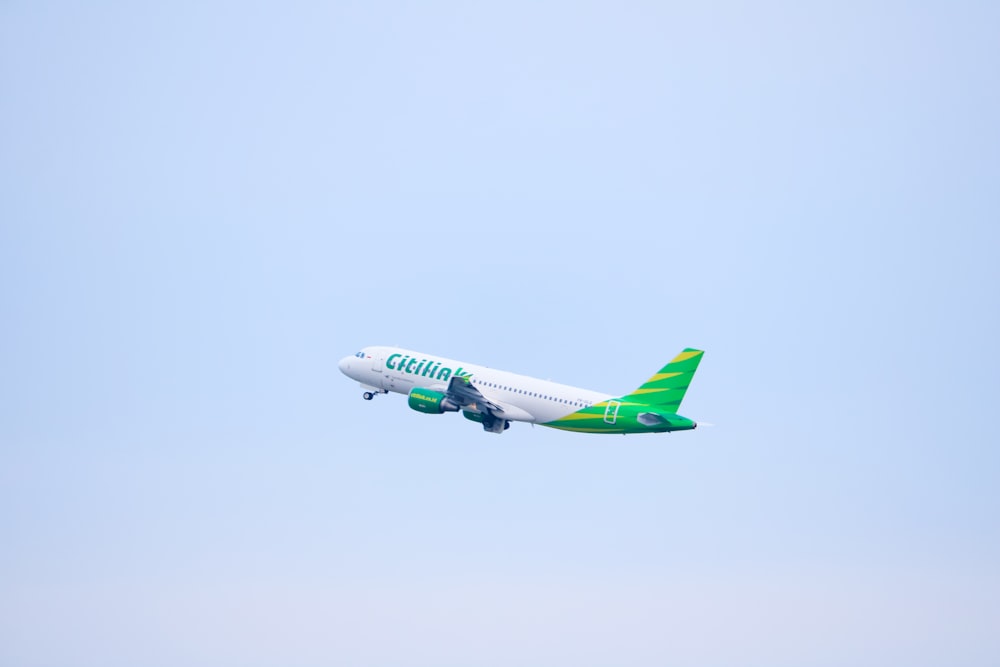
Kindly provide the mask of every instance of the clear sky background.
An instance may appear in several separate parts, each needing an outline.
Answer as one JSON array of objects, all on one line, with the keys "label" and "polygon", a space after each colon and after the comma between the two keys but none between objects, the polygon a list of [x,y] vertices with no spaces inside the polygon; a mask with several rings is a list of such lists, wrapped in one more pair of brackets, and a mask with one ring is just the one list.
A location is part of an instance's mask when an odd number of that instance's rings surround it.
[{"label": "clear sky background", "polygon": [[[342,665],[363,667],[996,665],[1000,656],[1000,472],[996,412],[1000,389],[1000,6],[993,2],[476,3],[6,2],[0,5],[0,661],[11,666]],[[366,403],[335,363],[367,344],[393,344],[608,392],[627,393],[687,345],[707,350],[682,412],[716,426],[670,436],[588,436],[517,424],[499,437],[460,417],[416,414],[397,394]]]}]

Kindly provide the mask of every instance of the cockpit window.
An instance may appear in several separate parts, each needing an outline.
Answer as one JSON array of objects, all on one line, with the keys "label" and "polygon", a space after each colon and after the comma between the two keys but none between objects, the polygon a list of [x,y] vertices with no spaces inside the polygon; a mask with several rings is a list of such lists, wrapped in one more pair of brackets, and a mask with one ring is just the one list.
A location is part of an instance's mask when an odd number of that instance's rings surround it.
[{"label": "cockpit window", "polygon": [[364,358],[364,353],[362,352],[357,352],[354,356],[362,359]]}]

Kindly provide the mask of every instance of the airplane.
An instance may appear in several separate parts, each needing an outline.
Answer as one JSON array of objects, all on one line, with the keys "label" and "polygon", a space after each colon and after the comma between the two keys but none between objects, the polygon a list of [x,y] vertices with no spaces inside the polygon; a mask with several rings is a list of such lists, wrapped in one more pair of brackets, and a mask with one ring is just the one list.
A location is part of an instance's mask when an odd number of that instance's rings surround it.
[{"label": "airplane", "polygon": [[361,383],[364,400],[372,400],[376,394],[398,393],[407,395],[409,408],[432,415],[460,411],[467,419],[481,424],[485,432],[502,433],[514,420],[575,432],[624,434],[669,432],[696,429],[697,423],[677,413],[703,354],[702,350],[687,348],[635,390],[622,396],[611,395],[396,347],[371,345],[339,361],[340,372]]}]

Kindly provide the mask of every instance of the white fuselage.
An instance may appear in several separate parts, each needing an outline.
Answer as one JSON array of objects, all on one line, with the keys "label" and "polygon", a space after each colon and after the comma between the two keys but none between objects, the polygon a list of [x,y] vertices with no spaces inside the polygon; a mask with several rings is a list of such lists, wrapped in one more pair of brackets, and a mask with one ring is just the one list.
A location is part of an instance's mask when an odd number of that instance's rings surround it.
[{"label": "white fuselage", "polygon": [[611,395],[463,362],[395,347],[374,346],[364,348],[354,356],[346,357],[339,362],[339,369],[367,389],[407,394],[415,387],[443,392],[447,389],[449,378],[455,375],[467,376],[474,387],[488,399],[503,406],[505,419],[533,423],[545,423],[558,419],[590,405],[612,399]]}]

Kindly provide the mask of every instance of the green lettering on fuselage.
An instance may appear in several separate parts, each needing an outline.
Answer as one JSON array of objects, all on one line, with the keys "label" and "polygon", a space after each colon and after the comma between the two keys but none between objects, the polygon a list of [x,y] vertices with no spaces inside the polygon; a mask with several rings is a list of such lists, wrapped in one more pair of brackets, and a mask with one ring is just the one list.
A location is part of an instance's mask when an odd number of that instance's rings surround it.
[{"label": "green lettering on fuselage", "polygon": [[400,353],[393,353],[386,360],[385,365],[387,369],[407,374],[417,375],[443,381],[449,380],[452,375],[459,377],[471,377],[472,373],[466,371],[460,366],[455,372],[451,368],[443,366],[441,362],[423,359],[419,360]]}]

